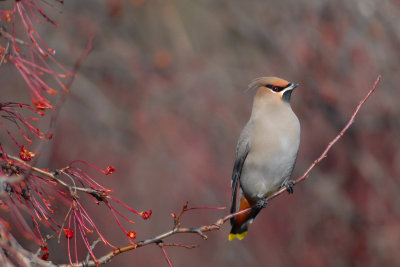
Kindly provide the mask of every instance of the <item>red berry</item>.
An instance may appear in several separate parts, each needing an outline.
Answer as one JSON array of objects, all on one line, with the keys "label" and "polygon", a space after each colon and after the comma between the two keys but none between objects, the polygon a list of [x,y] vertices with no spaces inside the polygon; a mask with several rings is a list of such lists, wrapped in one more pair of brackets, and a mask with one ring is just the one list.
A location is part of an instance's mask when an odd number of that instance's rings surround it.
[{"label": "red berry", "polygon": [[62,229],[64,230],[66,238],[69,239],[73,238],[73,234],[74,234],[73,230],[66,228]]},{"label": "red berry", "polygon": [[141,214],[140,214],[144,220],[146,220],[150,218],[152,213],[152,210],[147,211],[141,212]]},{"label": "red berry", "polygon": [[105,171],[105,174],[108,175],[114,172],[115,170],[113,166],[108,166]]},{"label": "red berry", "polygon": [[136,237],[136,232],[132,231],[131,231],[127,232],[127,234],[128,238],[133,239]]}]

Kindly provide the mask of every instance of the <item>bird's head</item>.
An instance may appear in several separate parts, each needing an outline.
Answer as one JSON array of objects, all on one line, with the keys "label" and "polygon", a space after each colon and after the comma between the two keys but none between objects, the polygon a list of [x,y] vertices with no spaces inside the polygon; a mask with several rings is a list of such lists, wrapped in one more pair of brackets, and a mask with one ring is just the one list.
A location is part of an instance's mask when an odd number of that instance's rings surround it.
[{"label": "bird's head", "polygon": [[257,89],[256,98],[273,99],[282,101],[290,103],[291,93],[299,84],[295,83],[291,83],[283,79],[276,77],[261,77],[252,81],[249,86],[249,90]]}]

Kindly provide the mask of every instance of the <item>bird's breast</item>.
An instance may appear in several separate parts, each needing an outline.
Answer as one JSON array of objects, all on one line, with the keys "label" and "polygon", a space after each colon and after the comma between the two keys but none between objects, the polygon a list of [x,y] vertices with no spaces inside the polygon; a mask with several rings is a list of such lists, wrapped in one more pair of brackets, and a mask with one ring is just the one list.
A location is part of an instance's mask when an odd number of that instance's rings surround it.
[{"label": "bird's breast", "polygon": [[252,131],[249,153],[244,164],[240,180],[243,191],[249,197],[255,199],[259,197],[264,197],[273,193],[279,189],[283,182],[289,179],[296,159],[299,146],[300,128],[297,117],[294,115],[287,117],[288,122],[280,120],[269,120],[255,121]]}]

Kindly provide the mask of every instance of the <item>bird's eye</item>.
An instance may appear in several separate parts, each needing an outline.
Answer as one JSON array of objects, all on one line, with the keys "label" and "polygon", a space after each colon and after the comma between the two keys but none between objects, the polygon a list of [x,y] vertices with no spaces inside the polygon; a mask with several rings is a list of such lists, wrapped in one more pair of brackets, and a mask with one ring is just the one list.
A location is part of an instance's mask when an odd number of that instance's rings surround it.
[{"label": "bird's eye", "polygon": [[279,86],[268,84],[266,85],[265,86],[275,92],[279,92],[283,90],[284,88]]}]

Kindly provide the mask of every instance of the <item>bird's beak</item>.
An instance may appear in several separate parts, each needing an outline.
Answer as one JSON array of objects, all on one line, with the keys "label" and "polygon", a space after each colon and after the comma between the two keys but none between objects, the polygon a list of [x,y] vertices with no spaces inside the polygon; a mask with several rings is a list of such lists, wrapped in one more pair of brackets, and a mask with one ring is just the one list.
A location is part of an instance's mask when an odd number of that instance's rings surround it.
[{"label": "bird's beak", "polygon": [[291,91],[300,85],[297,83],[290,83],[288,87],[287,87],[282,91],[279,93],[281,96],[286,92],[289,91]]},{"label": "bird's beak", "polygon": [[297,83],[290,83],[288,87],[287,87],[282,91],[279,93],[279,98],[285,100],[287,102],[291,101],[290,100],[290,97],[293,90],[294,89],[300,85]]},{"label": "bird's beak", "polygon": [[295,83],[291,84],[288,88],[287,86],[286,90],[292,90],[299,86],[299,84],[298,83]]}]

